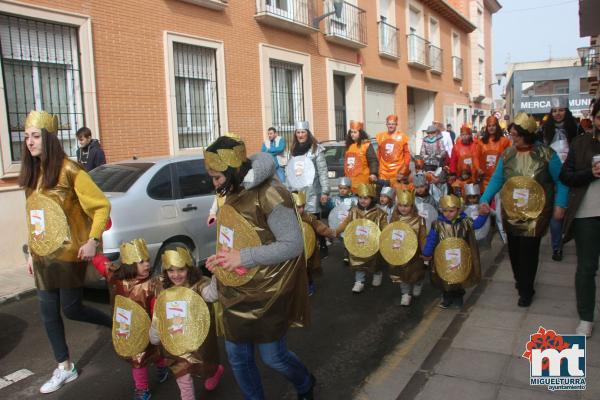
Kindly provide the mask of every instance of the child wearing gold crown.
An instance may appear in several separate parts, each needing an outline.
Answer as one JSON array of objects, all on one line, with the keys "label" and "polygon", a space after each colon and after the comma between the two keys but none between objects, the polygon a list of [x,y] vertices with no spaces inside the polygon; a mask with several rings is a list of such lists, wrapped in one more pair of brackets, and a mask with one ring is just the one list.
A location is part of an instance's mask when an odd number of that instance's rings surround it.
[{"label": "child wearing gold crown", "polygon": [[402,294],[401,303],[402,306],[409,306],[413,297],[417,297],[421,295],[423,281],[425,274],[425,266],[421,254],[421,249],[424,245],[427,233],[425,221],[423,217],[419,216],[415,204],[415,196],[413,192],[405,190],[401,190],[396,193],[396,207],[391,217],[390,223],[398,221],[406,223],[411,226],[417,237],[418,248],[412,259],[403,265],[390,265],[389,274],[392,282],[400,284]]},{"label": "child wearing gold crown", "polygon": [[[367,219],[376,223],[381,231],[387,224],[387,214],[381,208],[377,207],[375,186],[371,184],[359,184],[357,190],[358,200],[358,204],[350,209],[349,213],[345,220],[340,224],[336,230],[336,236],[342,233],[348,224],[357,219]],[[378,263],[379,253],[367,258],[360,258],[350,254],[349,258],[350,266],[355,272],[355,282],[351,292],[356,294],[361,293],[364,289],[367,271],[373,274],[372,283],[374,287],[380,286],[382,282],[382,271]]]},{"label": "child wearing gold crown", "polygon": [[[104,255],[95,257],[93,261],[94,266],[100,274],[106,278],[108,283],[114,285],[116,295],[126,297],[139,304],[151,317],[157,281],[152,279],[147,246],[143,238],[120,244],[120,265],[111,264]],[[149,383],[147,366],[153,362],[157,365],[157,379],[162,384],[168,377],[168,370],[157,346],[151,344],[141,353],[127,360],[132,364],[132,374],[135,385],[134,400],[146,400],[150,398]]]},{"label": "child wearing gold crown", "polygon": [[432,225],[423,250],[424,260],[431,260],[437,245],[445,239],[454,237],[465,240],[471,252],[471,270],[462,282],[451,284],[443,280],[436,271],[435,262],[431,262],[431,280],[433,285],[442,290],[442,300],[439,306],[446,309],[452,305],[460,308],[463,304],[464,289],[477,284],[481,278],[480,262],[478,248],[473,230],[481,228],[489,215],[481,213],[474,221],[461,211],[463,201],[454,195],[445,195],[440,200],[440,208],[442,213]]},{"label": "child wearing gold crown", "polygon": [[[335,238],[335,231],[318,219],[314,214],[305,212],[306,196],[305,192],[294,192],[292,195],[298,213],[302,221],[307,223],[313,230],[315,234],[330,238]],[[321,259],[320,252],[315,250],[310,257],[306,261],[307,265],[308,285],[308,292],[309,296],[314,295],[316,288],[313,279],[313,273],[321,271]]]},{"label": "child wearing gold crown", "polygon": [[[167,353],[167,359],[171,370],[176,378],[182,400],[195,400],[195,393],[192,375],[198,375],[205,378],[204,386],[207,391],[211,391],[216,388],[224,371],[224,367],[220,363],[213,308],[209,306],[211,313],[211,322],[208,335],[200,347],[195,351],[179,356],[174,356]],[[166,289],[176,286],[186,287],[196,292],[208,303],[213,303],[217,301],[218,295],[215,275],[210,279],[201,275],[200,270],[194,266],[193,258],[186,247],[172,246],[165,250],[161,259],[162,263],[161,288]],[[156,317],[154,317],[150,331],[150,340],[153,344],[157,344],[161,341],[157,327]]]}]

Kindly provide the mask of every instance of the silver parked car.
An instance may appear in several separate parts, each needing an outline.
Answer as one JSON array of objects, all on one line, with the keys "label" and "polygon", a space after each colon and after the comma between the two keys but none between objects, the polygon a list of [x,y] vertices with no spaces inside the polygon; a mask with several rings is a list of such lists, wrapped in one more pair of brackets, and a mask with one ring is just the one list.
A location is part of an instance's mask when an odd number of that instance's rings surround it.
[{"label": "silver parked car", "polygon": [[[216,227],[206,227],[206,221],[215,196],[211,178],[206,171],[203,156],[186,156],[146,158],[122,161],[101,166],[90,172],[91,177],[108,198],[112,206],[109,227],[103,234],[103,252],[111,260],[117,260],[119,256],[119,244],[137,238],[144,238],[148,245],[150,261],[155,273],[159,272],[162,252],[166,245],[176,243],[187,247],[197,261],[202,262],[215,251],[216,239]],[[94,281],[93,276],[89,276],[88,281]]]}]

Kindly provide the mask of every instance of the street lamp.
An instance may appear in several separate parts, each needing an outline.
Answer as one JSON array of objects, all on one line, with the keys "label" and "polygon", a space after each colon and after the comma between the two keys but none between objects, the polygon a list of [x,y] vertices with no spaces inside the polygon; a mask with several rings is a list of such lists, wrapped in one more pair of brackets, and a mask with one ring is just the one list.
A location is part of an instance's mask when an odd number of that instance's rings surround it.
[{"label": "street lamp", "polygon": [[313,27],[318,29],[320,21],[334,14],[335,14],[337,18],[341,18],[344,1],[345,0],[333,0],[333,4],[334,10],[332,11],[322,15],[314,18],[313,21]]}]

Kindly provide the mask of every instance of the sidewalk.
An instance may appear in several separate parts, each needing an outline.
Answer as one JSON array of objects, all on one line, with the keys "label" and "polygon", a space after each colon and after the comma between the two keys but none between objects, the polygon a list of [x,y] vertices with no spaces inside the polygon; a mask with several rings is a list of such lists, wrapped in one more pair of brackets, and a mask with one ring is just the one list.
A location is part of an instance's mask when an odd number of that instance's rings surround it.
[{"label": "sidewalk", "polygon": [[31,293],[35,290],[35,286],[33,277],[27,274],[26,269],[25,260],[23,263],[12,267],[5,268],[0,271],[0,304],[20,297]]},{"label": "sidewalk", "polygon": [[[530,370],[529,361],[521,357],[530,335],[536,332],[539,326],[553,330],[558,334],[573,334],[579,321],[576,312],[574,281],[576,262],[574,243],[570,243],[564,250],[565,256],[561,263],[551,261],[551,250],[545,237],[540,253],[540,264],[536,280],[536,294],[530,308],[517,307],[517,295],[506,248],[503,249],[495,264],[485,268],[483,281],[471,294],[463,310],[449,317],[453,319],[405,385],[395,384],[390,379],[380,380],[379,384],[396,387],[394,392],[368,382],[358,398],[415,400],[455,400],[569,399],[600,399],[600,329],[587,341],[586,360],[586,373],[587,389],[583,391],[563,391],[551,392],[544,386],[529,386]],[[447,320],[447,310],[433,311],[438,317]],[[411,358],[406,356],[403,362],[406,369],[411,369]],[[395,377],[397,382],[407,381],[401,374]],[[445,326],[444,322],[430,326]],[[428,335],[435,333],[425,329]]]}]

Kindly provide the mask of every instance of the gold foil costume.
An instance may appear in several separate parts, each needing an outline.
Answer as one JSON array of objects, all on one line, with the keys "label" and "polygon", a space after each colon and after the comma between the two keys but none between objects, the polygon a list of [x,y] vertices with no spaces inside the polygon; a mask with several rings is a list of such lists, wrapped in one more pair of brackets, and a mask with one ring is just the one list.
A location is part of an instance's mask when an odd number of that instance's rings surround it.
[{"label": "gold foil costume", "polygon": [[[164,351],[165,361],[173,373],[176,378],[189,374],[199,376],[205,379],[214,375],[220,363],[218,342],[217,341],[215,318],[215,314],[211,304],[207,304],[209,309],[211,322],[208,334],[201,346],[196,350],[179,356],[175,356]],[[201,292],[204,287],[210,284],[210,279],[202,276],[201,280],[189,287],[192,290],[201,295]]]},{"label": "gold foil costume", "polygon": [[427,230],[424,219],[417,214],[416,207],[413,205],[412,213],[403,217],[396,208],[392,214],[390,223],[398,221],[408,223],[417,235],[419,245],[416,253],[408,263],[402,266],[395,266],[391,265],[389,271],[390,279],[395,283],[406,283],[413,284],[419,282],[424,278],[426,268],[423,260],[421,256],[421,251],[425,245]]},{"label": "gold foil costume", "polygon": [[[302,221],[306,222],[314,230],[317,235],[324,236],[329,236],[334,233],[331,228],[322,222],[313,214],[303,212],[300,216]],[[307,261],[307,269],[313,272],[321,272],[321,259],[319,251],[315,250],[312,255]]]},{"label": "gold foil costume", "polygon": [[[48,290],[60,288],[75,288],[83,286],[87,263],[78,259],[78,251],[91,237],[100,240],[110,213],[110,204],[102,192],[96,185],[88,174],[76,163],[65,157],[59,176],[57,185],[49,189],[43,188],[43,176],[40,174],[36,190],[26,189],[25,195],[28,200],[36,193],[42,194],[58,204],[64,212],[70,232],[70,241],[64,242],[60,249],[49,255],[43,257],[32,252],[35,283],[37,288],[41,290]],[[28,228],[33,229],[30,220],[30,215],[27,214]],[[49,236],[53,232],[47,232]]]},{"label": "gold foil costume", "polygon": [[554,190],[555,184],[548,170],[548,165],[554,152],[550,147],[540,144],[536,144],[530,152],[519,152],[513,147],[508,148],[503,154],[503,171],[505,182],[513,177],[520,176],[526,176],[532,178],[540,184],[545,192],[545,204],[543,210],[538,218],[525,220],[514,220],[509,218],[503,210],[502,215],[503,223],[506,231],[511,234],[517,236],[538,237],[544,235],[548,227],[552,215],[554,199]]},{"label": "gold foil costume", "polygon": [[472,263],[472,268],[468,277],[461,284],[449,284],[440,278],[435,269],[434,260],[431,261],[431,281],[434,286],[446,292],[449,292],[467,288],[476,285],[481,279],[481,270],[479,253],[471,218],[464,217],[458,221],[451,223],[439,219],[433,222],[432,227],[438,234],[438,243],[447,238],[451,237],[455,237],[463,239],[467,242],[471,251]]},{"label": "gold foil costume", "polygon": [[[347,225],[354,220],[364,218],[369,220],[378,225],[381,231],[387,224],[387,213],[375,205],[370,209],[366,210],[362,210],[357,206],[353,206],[350,210],[345,220],[340,224],[336,230],[336,234],[339,234],[344,231]],[[368,258],[358,258],[349,253],[349,262],[350,266],[353,271],[363,271],[372,273],[379,272],[381,269],[379,251],[376,254]]]},{"label": "gold foil costume", "polygon": [[[238,287],[229,287],[218,283],[219,302],[222,307],[222,319],[225,338],[230,341],[241,343],[255,342],[262,343],[275,341],[283,337],[290,326],[304,326],[309,325],[308,293],[304,254],[275,265],[260,265],[253,268],[258,270],[250,282]],[[280,183],[273,179],[269,179],[250,190],[242,189],[238,192],[227,195],[226,204],[231,206],[254,227],[260,238],[262,245],[268,245],[276,240],[268,226],[267,219],[272,210],[280,204],[294,210],[294,205],[291,195]]]}]

